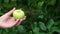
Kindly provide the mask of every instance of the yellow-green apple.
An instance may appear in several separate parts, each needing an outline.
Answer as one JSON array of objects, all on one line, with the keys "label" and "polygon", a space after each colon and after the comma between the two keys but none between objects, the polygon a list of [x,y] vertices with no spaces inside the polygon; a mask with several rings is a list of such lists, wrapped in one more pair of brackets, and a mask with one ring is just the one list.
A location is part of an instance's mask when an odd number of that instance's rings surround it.
[{"label": "yellow-green apple", "polygon": [[25,15],[23,11],[24,10],[18,9],[13,12],[13,17],[17,20],[18,19],[22,19]]}]

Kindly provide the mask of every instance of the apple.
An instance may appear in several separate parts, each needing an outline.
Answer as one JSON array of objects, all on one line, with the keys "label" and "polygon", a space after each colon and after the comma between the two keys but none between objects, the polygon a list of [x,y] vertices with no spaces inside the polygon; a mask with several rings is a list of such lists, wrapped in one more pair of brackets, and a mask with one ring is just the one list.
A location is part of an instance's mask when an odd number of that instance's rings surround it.
[{"label": "apple", "polygon": [[13,12],[13,17],[17,20],[18,19],[22,19],[25,15],[23,11],[24,10],[18,9]]}]

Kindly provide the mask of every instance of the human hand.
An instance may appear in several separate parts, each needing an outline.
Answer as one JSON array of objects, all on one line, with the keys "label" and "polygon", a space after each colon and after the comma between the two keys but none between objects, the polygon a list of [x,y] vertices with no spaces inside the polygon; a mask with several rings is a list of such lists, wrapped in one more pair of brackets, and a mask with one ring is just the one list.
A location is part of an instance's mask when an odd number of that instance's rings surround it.
[{"label": "human hand", "polygon": [[22,21],[26,19],[26,15],[23,19],[17,20],[15,20],[12,16],[11,18],[11,14],[15,11],[15,8],[14,8],[7,13],[0,17],[0,27],[3,28],[10,28],[14,26],[16,26],[20,24],[21,24]]}]

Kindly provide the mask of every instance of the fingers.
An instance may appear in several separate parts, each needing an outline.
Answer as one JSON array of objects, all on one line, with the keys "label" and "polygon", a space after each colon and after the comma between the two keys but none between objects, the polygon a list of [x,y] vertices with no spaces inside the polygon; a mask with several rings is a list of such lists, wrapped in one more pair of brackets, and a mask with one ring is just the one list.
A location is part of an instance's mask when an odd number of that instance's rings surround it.
[{"label": "fingers", "polygon": [[11,15],[15,10],[15,8],[14,8],[7,13],[4,15]]},{"label": "fingers", "polygon": [[9,26],[6,28],[10,28],[16,25],[19,20],[14,21],[13,17],[12,20],[9,22]]},{"label": "fingers", "polygon": [[26,15],[24,18],[19,20],[19,22],[15,25],[17,26],[21,24],[21,22],[25,20],[26,19]]},{"label": "fingers", "polygon": [[16,25],[22,24],[21,23],[22,21],[26,19],[26,15],[24,18],[20,20],[16,20],[15,22],[15,19],[13,17],[5,23],[4,21],[4,23],[0,23],[0,27],[3,28],[10,28]]},{"label": "fingers", "polygon": [[8,21],[7,19],[7,23],[12,22],[10,24],[13,22],[15,22],[15,20],[12,16]]},{"label": "fingers", "polygon": [[12,9],[12,10],[0,17],[1,19],[5,21],[5,20],[9,19],[11,14],[14,12],[15,8]]},{"label": "fingers", "polygon": [[8,16],[1,16],[0,19],[0,21],[6,21],[10,19],[12,17]]},{"label": "fingers", "polygon": [[15,22],[14,18],[9,19],[7,22],[1,22],[0,25],[1,28],[10,28],[16,25],[16,23],[20,20],[16,20]]},{"label": "fingers", "polygon": [[17,27],[20,23],[21,24],[22,21],[24,21],[22,19],[20,20],[19,21],[16,25]]},{"label": "fingers", "polygon": [[23,19],[24,21],[26,19],[26,15]]},{"label": "fingers", "polygon": [[10,17],[9,15],[10,15],[14,12],[15,8],[12,9],[12,10],[0,17],[2,18],[6,18],[4,20]]},{"label": "fingers", "polygon": [[12,16],[7,22],[7,23],[11,24],[15,24],[20,20],[15,20]]}]

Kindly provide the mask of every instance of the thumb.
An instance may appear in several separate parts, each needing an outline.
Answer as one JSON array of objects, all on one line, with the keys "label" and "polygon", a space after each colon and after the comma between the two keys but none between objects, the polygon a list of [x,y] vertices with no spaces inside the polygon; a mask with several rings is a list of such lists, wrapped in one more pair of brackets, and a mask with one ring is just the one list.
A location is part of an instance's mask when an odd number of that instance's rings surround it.
[{"label": "thumb", "polygon": [[10,16],[15,10],[15,8],[14,8],[7,13],[4,15],[9,15]]}]

